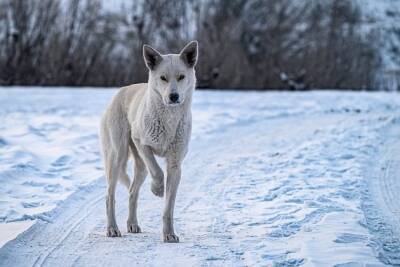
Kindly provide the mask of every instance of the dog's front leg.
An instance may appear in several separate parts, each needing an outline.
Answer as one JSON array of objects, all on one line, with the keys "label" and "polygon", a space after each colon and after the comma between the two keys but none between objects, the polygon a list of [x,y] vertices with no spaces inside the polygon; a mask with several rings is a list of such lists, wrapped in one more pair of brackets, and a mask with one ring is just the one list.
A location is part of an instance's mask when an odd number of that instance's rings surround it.
[{"label": "dog's front leg", "polygon": [[139,141],[137,139],[135,143],[137,147],[139,153],[146,165],[152,177],[151,191],[157,196],[162,197],[163,197],[164,191],[164,175],[162,170],[158,164],[150,147],[146,145],[141,145]]},{"label": "dog's front leg", "polygon": [[179,238],[174,232],[173,221],[173,217],[175,201],[178,187],[180,182],[181,176],[181,162],[177,162],[176,160],[172,159],[167,159],[167,172],[166,195],[166,199],[164,211],[163,216],[163,236],[164,242],[175,243],[179,242]]}]

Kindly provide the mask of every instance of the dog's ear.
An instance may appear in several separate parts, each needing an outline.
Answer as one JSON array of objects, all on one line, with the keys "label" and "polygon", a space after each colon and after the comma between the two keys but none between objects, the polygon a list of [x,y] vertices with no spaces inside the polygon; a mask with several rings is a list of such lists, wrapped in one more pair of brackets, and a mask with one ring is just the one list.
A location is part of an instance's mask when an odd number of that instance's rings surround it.
[{"label": "dog's ear", "polygon": [[162,55],[156,50],[150,46],[145,44],[144,46],[143,44],[143,57],[146,65],[150,70],[154,70],[159,64],[163,59]]},{"label": "dog's ear", "polygon": [[180,53],[180,57],[183,62],[190,68],[194,67],[196,65],[198,54],[198,42],[196,41],[192,41],[184,47]]}]

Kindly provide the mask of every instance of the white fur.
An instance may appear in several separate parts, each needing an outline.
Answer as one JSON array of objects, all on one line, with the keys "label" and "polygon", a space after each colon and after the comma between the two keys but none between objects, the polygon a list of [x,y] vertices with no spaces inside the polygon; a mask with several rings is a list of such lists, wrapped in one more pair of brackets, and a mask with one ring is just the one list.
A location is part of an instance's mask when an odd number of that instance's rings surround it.
[{"label": "white fur", "polygon": [[[108,183],[107,210],[107,235],[112,237],[121,236],[116,223],[115,214],[115,188],[118,180],[129,188],[129,215],[127,223],[128,232],[139,233],[141,230],[138,224],[136,212],[139,190],[149,170],[152,177],[151,191],[157,196],[163,197],[165,190],[166,196],[165,208],[163,215],[163,236],[164,242],[179,242],[179,238],[175,235],[173,225],[173,216],[174,206],[177,190],[181,177],[181,163],[187,152],[191,131],[191,103],[196,81],[194,67],[197,61],[197,41],[188,44],[180,54],[174,54],[162,55],[151,47],[145,45],[143,51],[145,62],[149,70],[149,79],[147,84],[136,84],[122,88],[113,99],[102,119],[101,126],[101,137],[106,174]],[[126,172],[128,158],[131,153],[134,163],[134,176],[132,184]],[[164,187],[164,173],[155,159],[155,155],[165,158],[167,167],[166,174],[166,191]],[[169,96],[176,92],[179,96],[179,103],[173,103]]]}]

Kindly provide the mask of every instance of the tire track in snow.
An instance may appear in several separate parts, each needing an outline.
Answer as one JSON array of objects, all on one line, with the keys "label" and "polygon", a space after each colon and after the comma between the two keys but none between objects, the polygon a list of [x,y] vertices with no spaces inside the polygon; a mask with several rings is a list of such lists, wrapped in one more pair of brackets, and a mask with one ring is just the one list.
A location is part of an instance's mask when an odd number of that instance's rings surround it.
[{"label": "tire track in snow", "polygon": [[[42,266],[46,264],[46,262],[56,250],[60,249],[65,241],[66,241],[68,237],[70,237],[74,230],[75,230],[79,227],[83,220],[85,220],[89,216],[96,211],[94,208],[93,210],[87,213],[86,216],[79,217],[75,220],[67,224],[64,230],[65,234],[61,236],[58,240],[59,240],[56,244],[43,254],[40,255],[34,263],[33,266]],[[99,202],[104,200],[104,196],[101,196],[101,197],[89,202],[85,207],[86,209],[91,208],[93,208],[99,204]],[[69,218],[77,217],[79,214],[80,210],[72,216]]]},{"label": "tire track in snow", "polygon": [[385,154],[384,159],[385,164],[381,169],[381,173],[379,176],[379,181],[381,193],[384,199],[385,204],[388,210],[392,213],[392,217],[397,221],[397,225],[400,225],[400,187],[399,189],[400,181],[400,142],[393,144],[391,149]]},{"label": "tire track in snow", "polygon": [[366,191],[364,198],[364,206],[366,217],[365,225],[374,236],[372,245],[377,252],[380,260],[386,264],[393,265],[400,265],[400,176],[400,144],[398,137],[400,134],[400,127],[395,120],[390,125],[382,129],[385,134],[385,139],[382,143],[381,151],[382,157],[375,160],[379,163],[371,169],[372,176],[368,180],[368,191]]},{"label": "tire track in snow", "polygon": [[[10,266],[11,262],[13,266],[41,266],[46,265],[47,261],[51,258],[52,254],[62,247],[65,242],[84,221],[89,215],[95,211],[94,207],[98,206],[100,201],[104,199],[101,189],[105,189],[101,178],[72,195],[55,210],[51,213],[49,222],[39,222],[27,231],[22,234],[15,240],[11,241],[10,244],[19,247],[23,244],[35,244],[21,250],[21,255],[14,255],[13,250],[16,248],[10,250],[5,247],[2,251],[5,255],[0,252],[0,258],[2,259],[1,266]],[[93,210],[88,212],[91,208]],[[18,243],[17,239],[20,239]]]}]

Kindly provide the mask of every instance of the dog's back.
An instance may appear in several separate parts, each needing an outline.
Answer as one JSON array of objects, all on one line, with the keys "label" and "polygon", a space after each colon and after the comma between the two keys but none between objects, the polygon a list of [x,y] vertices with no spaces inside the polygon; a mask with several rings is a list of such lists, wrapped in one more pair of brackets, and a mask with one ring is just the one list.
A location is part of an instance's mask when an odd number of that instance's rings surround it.
[{"label": "dog's back", "polygon": [[122,114],[119,113],[122,112],[126,116],[130,107],[130,106],[135,107],[139,107],[139,105],[147,88],[147,83],[141,83],[139,84],[134,84],[121,88],[114,97],[111,102],[111,103],[103,117],[109,117],[114,119]]}]

